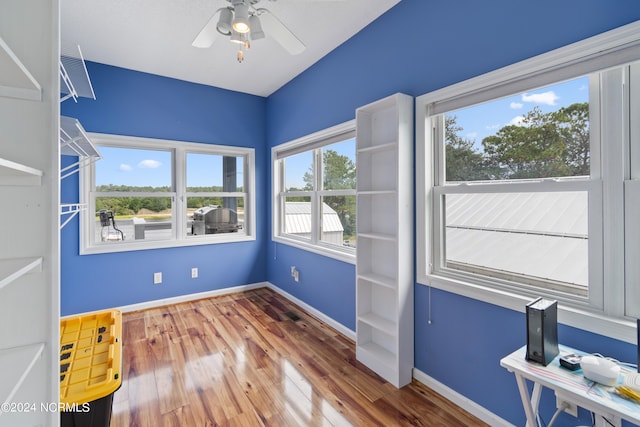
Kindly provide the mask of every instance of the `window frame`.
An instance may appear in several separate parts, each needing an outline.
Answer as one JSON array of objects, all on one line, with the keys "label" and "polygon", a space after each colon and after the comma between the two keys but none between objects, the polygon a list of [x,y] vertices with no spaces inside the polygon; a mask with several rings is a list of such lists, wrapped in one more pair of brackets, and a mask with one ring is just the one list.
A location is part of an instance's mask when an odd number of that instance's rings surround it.
[{"label": "window frame", "polygon": [[[80,170],[79,185],[80,204],[88,207],[80,214],[80,255],[121,252],[213,244],[256,240],[255,191],[255,149],[251,148],[138,137],[96,133],[89,133],[88,136],[97,147],[104,146],[123,148],[172,151],[172,183],[173,191],[168,193],[136,193],[136,195],[164,196],[169,195],[173,197],[173,234],[171,239],[163,240],[149,240],[133,241],[129,240],[124,243],[100,243],[92,242],[95,234],[95,204],[95,180],[96,162]],[[245,221],[242,233],[229,233],[209,234],[201,236],[186,236],[187,212],[187,197],[191,194],[186,187],[186,157],[188,153],[210,154],[227,156],[244,157],[244,192],[215,193],[220,196],[235,196],[242,194],[245,198]],[[129,196],[129,193],[122,193],[121,196]],[[194,193],[199,195],[208,193]]]},{"label": "window frame", "polygon": [[[338,142],[344,141],[355,137],[356,123],[355,119],[279,145],[272,147],[272,241],[285,244],[352,264],[356,261],[355,247],[339,246],[328,243],[322,241],[319,221],[321,208],[320,201],[325,196],[356,196],[356,189],[340,190],[322,190],[322,156],[317,154],[326,147]],[[314,169],[314,189],[306,191],[288,191],[284,190],[285,180],[285,169],[283,160],[292,155],[312,151],[312,161]],[[284,232],[284,217],[285,213],[284,204],[286,197],[301,197],[311,197],[312,225],[311,236],[307,239]]]},{"label": "window frame", "polygon": [[[438,156],[442,155],[436,148],[438,126],[434,121],[440,114],[510,95],[557,83],[584,75],[600,72],[598,80],[590,79],[590,88],[623,84],[628,74],[620,68],[640,59],[640,23],[636,22],[590,38],[418,97],[416,98],[417,208],[417,283],[437,288],[521,312],[537,293],[494,285],[495,280],[471,280],[465,275],[442,275],[434,269],[437,218],[435,198],[440,175],[444,176],[444,171],[438,170]],[[635,342],[635,322],[625,314],[625,290],[634,285],[624,283],[624,207],[622,189],[623,181],[608,179],[620,174],[620,158],[630,143],[628,136],[621,134],[626,124],[624,106],[626,87],[618,93],[608,93],[602,97],[590,95],[590,117],[592,140],[592,165],[601,164],[600,169],[593,170],[588,184],[590,197],[594,199],[589,201],[589,281],[596,291],[589,294],[596,296],[589,301],[581,301],[556,295],[559,303],[559,322],[629,342]],[[541,179],[537,184],[540,190],[574,186],[570,179],[551,183]],[[607,142],[606,151],[600,152],[594,138]],[[496,185],[506,188],[517,188],[518,183],[501,183]],[[602,285],[601,292],[594,281],[599,280]],[[600,119],[592,121],[592,114]],[[611,146],[611,140],[618,141]]]}]

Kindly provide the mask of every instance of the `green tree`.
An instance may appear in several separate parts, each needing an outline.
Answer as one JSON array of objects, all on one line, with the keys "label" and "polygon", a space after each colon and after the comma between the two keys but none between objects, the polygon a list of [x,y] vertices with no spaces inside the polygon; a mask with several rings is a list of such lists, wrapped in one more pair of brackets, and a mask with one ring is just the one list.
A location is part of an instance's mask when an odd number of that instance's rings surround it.
[{"label": "green tree", "polygon": [[[348,156],[342,155],[334,150],[328,149],[323,152],[323,190],[356,189],[356,165]],[[355,197],[351,196],[325,196],[322,201],[336,211],[344,228],[344,237],[348,238],[354,235],[356,230],[356,214]],[[303,179],[305,183],[305,190],[312,190],[314,182],[313,168],[311,168],[304,174]]]},{"label": "green tree", "polygon": [[[573,148],[574,142],[571,136],[580,125],[573,120],[568,107],[551,113],[544,113],[536,106],[532,111],[528,112],[519,124],[503,126],[495,135],[484,138],[482,144],[488,162],[505,168],[504,172],[500,178],[507,179],[538,178],[568,176],[574,175],[575,169],[569,160],[569,154]],[[565,122],[560,122],[558,118],[563,118]]]},{"label": "green tree", "polygon": [[495,172],[491,166],[485,160],[484,156],[474,146],[475,141],[464,138],[459,135],[464,129],[457,124],[457,117],[454,115],[447,115],[445,119],[445,137],[446,181],[467,181],[486,180],[490,179],[494,176]]}]

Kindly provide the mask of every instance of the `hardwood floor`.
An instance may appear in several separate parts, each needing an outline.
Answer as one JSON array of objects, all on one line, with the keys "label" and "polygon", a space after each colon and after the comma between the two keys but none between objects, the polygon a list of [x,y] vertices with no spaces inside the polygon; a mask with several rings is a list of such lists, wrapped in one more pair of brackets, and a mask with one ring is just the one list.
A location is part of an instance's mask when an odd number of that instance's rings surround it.
[{"label": "hardwood floor", "polygon": [[486,425],[417,381],[399,390],[355,360],[355,343],[306,313],[300,308],[266,287],[252,291],[123,314],[123,379],[121,388],[114,394],[111,427],[202,426],[396,426],[481,426]]}]

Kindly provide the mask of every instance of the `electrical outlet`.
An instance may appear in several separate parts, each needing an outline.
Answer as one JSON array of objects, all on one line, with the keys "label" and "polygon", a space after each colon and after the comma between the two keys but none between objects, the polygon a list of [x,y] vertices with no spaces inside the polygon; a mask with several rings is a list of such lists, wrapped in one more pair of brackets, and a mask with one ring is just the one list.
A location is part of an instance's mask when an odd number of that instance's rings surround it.
[{"label": "electrical outlet", "polygon": [[563,406],[564,404],[565,408],[564,411],[565,412],[577,418],[578,416],[578,409],[576,404],[565,399],[559,396],[556,396],[556,407],[559,408]]},{"label": "electrical outlet", "polygon": [[293,278],[295,282],[299,282],[299,272],[296,268],[295,266],[291,266],[291,275]]},{"label": "electrical outlet", "polygon": [[155,284],[161,284],[162,282],[162,273],[160,272],[155,272],[153,277],[154,283]]},{"label": "electrical outlet", "polygon": [[195,267],[191,269],[191,278],[198,278],[198,269],[199,268]]}]

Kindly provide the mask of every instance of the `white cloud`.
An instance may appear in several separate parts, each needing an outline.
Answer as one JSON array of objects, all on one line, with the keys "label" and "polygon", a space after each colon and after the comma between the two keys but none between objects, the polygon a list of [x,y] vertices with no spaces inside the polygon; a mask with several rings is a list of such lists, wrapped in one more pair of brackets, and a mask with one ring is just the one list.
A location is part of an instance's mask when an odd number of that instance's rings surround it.
[{"label": "white cloud", "polygon": [[125,172],[131,171],[132,169],[131,165],[122,163],[119,167],[119,170]]},{"label": "white cloud", "polygon": [[520,109],[524,106],[523,105],[522,103],[515,102],[511,102],[510,104],[510,108],[513,109]]},{"label": "white cloud", "polygon": [[140,162],[136,165],[140,168],[149,168],[151,169],[160,167],[162,164],[161,162],[154,160],[144,160]]},{"label": "white cloud", "polygon": [[524,118],[523,116],[515,116],[509,123],[509,125],[521,126],[523,122]]},{"label": "white cloud", "polygon": [[478,133],[476,132],[471,132],[466,135],[467,139],[473,140],[474,139],[478,137]]},{"label": "white cloud", "polygon": [[556,95],[554,91],[547,91],[547,92],[532,94],[528,94],[526,93],[522,94],[522,102],[528,102],[547,105],[555,105],[557,100],[560,98]]}]

